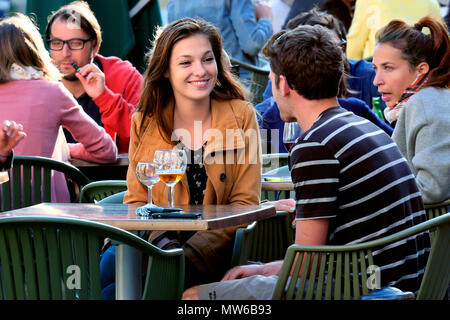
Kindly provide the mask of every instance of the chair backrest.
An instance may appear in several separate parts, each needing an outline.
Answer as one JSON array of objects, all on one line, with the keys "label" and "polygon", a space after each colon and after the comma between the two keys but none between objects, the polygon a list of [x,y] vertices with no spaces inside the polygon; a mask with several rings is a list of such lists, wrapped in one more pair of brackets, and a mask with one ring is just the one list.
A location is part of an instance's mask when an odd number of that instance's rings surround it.
[{"label": "chair backrest", "polygon": [[99,204],[110,203],[123,203],[123,199],[126,192],[127,191],[123,191],[109,196],[103,199],[98,202]]},{"label": "chair backrest", "polygon": [[80,189],[91,181],[76,167],[68,163],[45,157],[18,155],[14,157],[13,166],[9,171],[10,180],[0,185],[0,190],[1,204],[0,211],[5,211],[29,206],[43,202],[51,202],[52,171],[57,171],[65,174],[71,198],[71,202],[78,202]]},{"label": "chair backrest", "polygon": [[103,199],[111,195],[127,190],[126,180],[105,180],[101,181],[95,181],[90,183],[86,185],[81,189],[80,198],[80,203],[97,203]]},{"label": "chair backrest", "polygon": [[294,231],[291,225],[291,219],[288,212],[277,212],[276,216],[266,219],[254,222],[245,228],[237,228],[236,233],[231,265],[232,267],[246,264],[250,261],[267,262],[283,259],[288,247],[293,244],[294,238]]},{"label": "chair backrest", "polygon": [[432,248],[428,259],[426,268],[416,300],[442,300],[449,287],[450,281],[450,212],[427,221],[432,225],[436,225],[436,228],[433,229]]},{"label": "chair backrest", "polygon": [[252,104],[255,105],[263,101],[263,94],[267,85],[269,76],[270,68],[268,64],[262,66],[258,66],[252,65],[242,61],[230,57],[231,65],[239,65],[239,69],[245,69],[251,72],[250,84],[249,89],[252,95],[251,100]]},{"label": "chair backrest", "polygon": [[[448,212],[450,212],[450,199],[449,199],[442,202],[433,204],[425,204],[425,208],[427,215],[427,217],[429,220],[447,213]],[[434,242],[435,232],[433,231],[431,232],[430,233],[430,240]]]},{"label": "chair backrest", "polygon": [[266,173],[272,170],[274,170],[284,166],[288,166],[288,160],[289,154],[287,153],[269,153],[265,154],[262,154],[262,161],[263,173]]},{"label": "chair backrest", "polygon": [[428,219],[431,219],[447,213],[448,212],[450,212],[450,199],[448,199],[444,201],[439,203],[431,204],[425,204],[425,211],[426,209]]},{"label": "chair backrest", "polygon": [[148,266],[142,299],[181,299],[184,281],[184,255],[182,249],[164,251],[152,245],[146,241],[124,230],[96,222],[71,218],[39,217],[9,217],[0,219],[0,299],[15,300],[15,299],[68,300],[101,299],[100,266],[100,257],[101,245],[105,237],[109,238],[116,243],[126,244],[140,251],[144,256],[148,256]]},{"label": "chair backrest", "polygon": [[[450,213],[441,216],[386,237],[372,241],[355,245],[335,246],[307,246],[293,245],[288,248],[278,280],[272,298],[276,300],[284,299],[289,300],[304,300],[358,299],[363,295],[367,295],[370,290],[368,282],[373,278],[367,276],[367,267],[374,265],[372,252],[376,249],[425,231],[437,229],[435,239],[432,246],[421,285],[416,299],[443,299],[450,280]],[[300,268],[303,261],[304,269]]]}]

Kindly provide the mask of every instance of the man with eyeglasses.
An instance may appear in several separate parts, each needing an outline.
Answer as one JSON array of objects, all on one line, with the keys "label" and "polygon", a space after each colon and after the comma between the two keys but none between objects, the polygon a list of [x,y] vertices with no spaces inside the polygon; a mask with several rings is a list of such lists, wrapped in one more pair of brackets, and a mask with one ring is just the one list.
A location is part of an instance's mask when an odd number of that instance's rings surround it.
[{"label": "man with eyeglasses", "polygon": [[[102,40],[100,26],[94,14],[87,3],[82,1],[76,1],[62,7],[50,16],[45,35],[53,62],[63,75],[62,82],[77,100],[84,110],[88,114],[116,141],[119,153],[127,153],[129,144],[131,117],[140,97],[140,93],[142,82],[142,76],[128,61],[124,61],[116,57],[104,57],[98,53]],[[68,131],[64,131],[68,142],[76,142]]]}]

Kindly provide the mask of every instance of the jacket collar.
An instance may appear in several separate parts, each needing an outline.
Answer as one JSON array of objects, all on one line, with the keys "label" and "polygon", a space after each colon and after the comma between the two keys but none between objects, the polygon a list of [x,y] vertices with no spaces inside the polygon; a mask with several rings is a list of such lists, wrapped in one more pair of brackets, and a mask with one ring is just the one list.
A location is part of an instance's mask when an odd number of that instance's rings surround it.
[{"label": "jacket collar", "polygon": [[238,124],[236,115],[231,102],[233,100],[218,100],[212,99],[211,104],[211,116],[212,114],[211,124],[212,130],[205,149],[205,155],[206,155],[212,152],[237,150],[238,149],[245,149],[245,142],[244,133]]}]

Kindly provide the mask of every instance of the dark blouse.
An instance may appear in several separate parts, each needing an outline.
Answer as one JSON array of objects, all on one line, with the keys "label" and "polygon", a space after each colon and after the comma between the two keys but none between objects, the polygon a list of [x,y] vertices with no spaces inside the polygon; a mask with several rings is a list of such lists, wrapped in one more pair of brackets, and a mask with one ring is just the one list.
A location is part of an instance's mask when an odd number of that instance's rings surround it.
[{"label": "dark blouse", "polygon": [[10,169],[12,165],[13,157],[13,153],[12,150],[8,156],[7,160],[3,163],[4,162],[0,162],[0,171],[2,171]]},{"label": "dark blouse", "polygon": [[203,155],[206,144],[206,142],[202,147],[197,150],[193,151],[188,148],[184,146],[184,149],[188,158],[188,162],[186,170],[186,174],[188,182],[190,198],[190,204],[202,204],[206,187],[207,176],[205,168],[203,162]]}]

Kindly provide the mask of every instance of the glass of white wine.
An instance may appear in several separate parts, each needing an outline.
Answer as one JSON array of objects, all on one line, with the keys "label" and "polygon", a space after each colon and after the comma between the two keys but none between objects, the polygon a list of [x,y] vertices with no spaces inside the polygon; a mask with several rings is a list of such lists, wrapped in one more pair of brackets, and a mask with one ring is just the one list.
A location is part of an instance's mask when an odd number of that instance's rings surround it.
[{"label": "glass of white wine", "polygon": [[147,186],[148,190],[148,198],[147,202],[148,202],[147,206],[153,206],[152,197],[152,188],[160,179],[159,180],[159,175],[156,173],[155,166],[153,162],[145,162],[143,161],[138,163],[136,167],[136,174],[139,181],[143,184]]},{"label": "glass of white wine", "polygon": [[160,180],[166,184],[168,188],[168,206],[173,209],[174,205],[174,186],[180,181],[186,170],[187,162],[187,158],[185,150],[175,149],[169,150],[157,150],[154,155],[154,161],[156,172],[159,176]]}]

